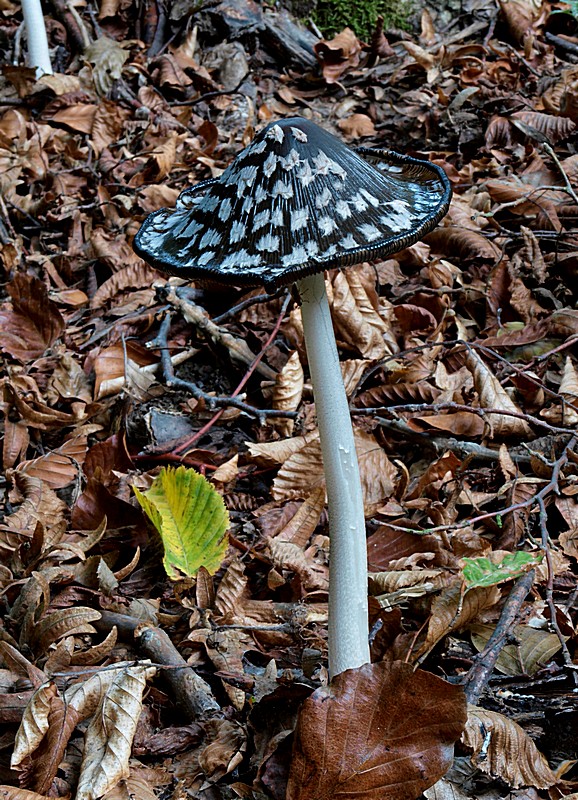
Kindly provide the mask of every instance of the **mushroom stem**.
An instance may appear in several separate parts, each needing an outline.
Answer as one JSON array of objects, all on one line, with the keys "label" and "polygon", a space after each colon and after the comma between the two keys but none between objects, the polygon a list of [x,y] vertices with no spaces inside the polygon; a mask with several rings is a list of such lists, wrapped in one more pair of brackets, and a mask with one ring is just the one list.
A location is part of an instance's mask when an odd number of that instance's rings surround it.
[{"label": "mushroom stem", "polygon": [[52,75],[53,71],[49,51],[45,23],[40,0],[22,0],[22,8],[26,32],[28,48],[28,62],[31,68],[35,68],[37,78],[41,77],[43,74]]},{"label": "mushroom stem", "polygon": [[307,353],[316,407],[327,492],[330,538],[329,617],[329,671],[330,678],[346,669],[355,668],[369,662],[367,579],[367,555],[363,498],[350,413],[342,376],[325,286],[324,275],[320,273],[300,280],[296,285],[302,301],[301,309]]}]

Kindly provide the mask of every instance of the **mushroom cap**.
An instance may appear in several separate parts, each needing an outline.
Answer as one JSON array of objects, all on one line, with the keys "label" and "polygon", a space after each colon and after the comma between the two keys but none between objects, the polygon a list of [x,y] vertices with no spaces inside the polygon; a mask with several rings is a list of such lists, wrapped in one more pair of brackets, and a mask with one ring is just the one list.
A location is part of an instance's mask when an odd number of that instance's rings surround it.
[{"label": "mushroom cap", "polygon": [[354,151],[311,121],[295,117],[271,123],[239,154],[219,178],[204,181],[182,192],[174,209],[162,209],[148,216],[134,239],[135,252],[155,267],[170,274],[240,286],[264,286],[270,291],[327,268],[348,266],[380,258],[409,246],[431,230],[447,212],[452,191],[445,172],[435,164],[381,149],[359,148]]}]

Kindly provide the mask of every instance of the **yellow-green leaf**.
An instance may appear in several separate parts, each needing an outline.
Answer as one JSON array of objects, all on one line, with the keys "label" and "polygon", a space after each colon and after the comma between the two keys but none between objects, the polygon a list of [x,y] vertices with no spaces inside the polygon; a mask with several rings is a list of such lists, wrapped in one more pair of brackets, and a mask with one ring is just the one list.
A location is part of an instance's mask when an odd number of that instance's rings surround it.
[{"label": "yellow-green leaf", "polygon": [[133,486],[138,501],[160,535],[164,548],[164,565],[169,578],[176,579],[184,576],[194,576],[202,565],[213,575],[223,562],[228,544],[226,533],[229,526],[228,514],[221,496],[207,480],[193,470],[180,466],[163,468],[147,492],[141,492]]}]

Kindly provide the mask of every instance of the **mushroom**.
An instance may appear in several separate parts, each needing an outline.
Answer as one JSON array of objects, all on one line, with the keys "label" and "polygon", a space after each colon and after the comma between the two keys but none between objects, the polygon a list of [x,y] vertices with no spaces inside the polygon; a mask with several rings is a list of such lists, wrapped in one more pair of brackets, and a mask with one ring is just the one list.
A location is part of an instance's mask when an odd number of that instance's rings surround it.
[{"label": "mushroom", "polygon": [[329,675],[369,663],[366,538],[363,499],[352,426],[327,299],[323,271],[331,267],[343,268],[400,251],[431,230],[447,212],[451,191],[447,177],[439,166],[386,150],[359,148],[355,151],[307,119],[289,118],[267,125],[218,178],[205,181],[181,193],[175,209],[162,209],[148,216],[134,239],[135,251],[156,268],[171,274],[237,286],[264,286],[269,291],[294,283],[300,296],[305,340],[317,414],[326,483],[330,536],[329,639]]}]

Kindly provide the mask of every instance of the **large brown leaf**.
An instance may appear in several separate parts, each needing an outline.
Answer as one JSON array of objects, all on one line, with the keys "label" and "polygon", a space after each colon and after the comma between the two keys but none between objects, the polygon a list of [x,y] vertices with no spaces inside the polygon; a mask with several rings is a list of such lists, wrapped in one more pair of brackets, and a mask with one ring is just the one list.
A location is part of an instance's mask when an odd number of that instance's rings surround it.
[{"label": "large brown leaf", "polygon": [[414,800],[445,773],[452,762],[453,746],[466,723],[466,704],[462,690],[430,674],[400,662],[387,663],[382,662],[339,673],[329,687],[322,687],[306,700],[299,715],[286,800],[383,800]]},{"label": "large brown leaf", "polygon": [[18,273],[7,287],[13,303],[0,309],[0,347],[19,360],[25,362],[41,357],[60,335],[64,328],[64,321],[56,306],[48,297],[47,289],[38,278]]}]

